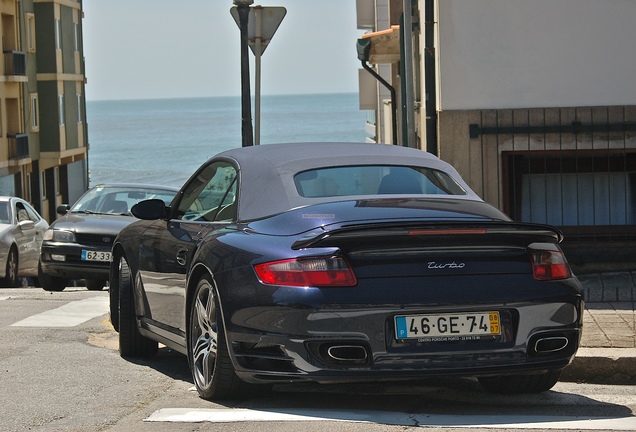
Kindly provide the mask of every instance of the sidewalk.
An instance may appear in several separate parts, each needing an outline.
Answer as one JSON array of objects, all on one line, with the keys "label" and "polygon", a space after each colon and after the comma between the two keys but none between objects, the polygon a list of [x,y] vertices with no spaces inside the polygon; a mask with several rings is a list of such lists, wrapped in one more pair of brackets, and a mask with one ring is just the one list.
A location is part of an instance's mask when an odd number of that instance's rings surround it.
[{"label": "sidewalk", "polygon": [[561,380],[570,381],[601,382],[621,384],[636,384],[636,271],[581,275],[577,276],[585,288],[586,306],[581,346],[573,363],[564,370]]}]

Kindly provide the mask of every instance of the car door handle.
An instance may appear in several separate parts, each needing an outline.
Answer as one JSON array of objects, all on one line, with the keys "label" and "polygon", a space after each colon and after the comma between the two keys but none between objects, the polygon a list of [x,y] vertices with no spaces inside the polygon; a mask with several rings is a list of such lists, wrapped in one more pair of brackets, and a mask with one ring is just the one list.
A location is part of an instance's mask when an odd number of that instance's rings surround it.
[{"label": "car door handle", "polygon": [[182,248],[177,251],[176,260],[178,264],[183,266],[186,265],[187,259],[187,255],[188,249],[186,248]]}]

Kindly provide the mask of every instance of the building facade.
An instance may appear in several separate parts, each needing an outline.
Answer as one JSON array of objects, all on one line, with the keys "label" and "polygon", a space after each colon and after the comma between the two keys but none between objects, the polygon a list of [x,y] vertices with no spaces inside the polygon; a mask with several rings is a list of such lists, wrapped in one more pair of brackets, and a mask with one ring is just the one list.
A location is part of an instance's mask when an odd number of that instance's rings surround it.
[{"label": "building facade", "polygon": [[[361,73],[361,107],[375,111],[375,124],[368,126],[369,139],[425,149],[454,165],[475,191],[516,220],[557,225],[567,235],[563,246],[574,266],[632,266],[636,245],[636,87],[631,83],[636,73],[636,52],[630,47],[636,36],[636,3],[595,0],[534,0],[358,0],[358,27],[368,29],[367,42],[358,40],[359,56],[383,76],[395,89],[399,132],[395,140],[388,139],[387,91]],[[399,29],[399,41],[393,47],[383,39],[392,25]],[[362,45],[369,45],[366,57],[360,54]]]},{"label": "building facade", "polygon": [[10,194],[16,192],[21,195],[22,190],[15,190],[25,183],[30,170],[31,163],[28,136],[25,132],[23,87],[28,81],[26,70],[26,54],[21,48],[19,4],[14,0],[0,0],[0,24],[2,32],[2,39],[3,61],[0,65],[1,70],[0,79],[0,183],[3,193]]},{"label": "building facade", "polygon": [[31,202],[44,218],[50,221],[54,219],[57,205],[74,201],[88,187],[87,150],[88,146],[84,89],[85,83],[82,35],[82,2],[74,0],[0,0],[2,8],[2,21],[4,72],[0,88],[0,102],[2,135],[0,147],[0,194],[21,196]]}]

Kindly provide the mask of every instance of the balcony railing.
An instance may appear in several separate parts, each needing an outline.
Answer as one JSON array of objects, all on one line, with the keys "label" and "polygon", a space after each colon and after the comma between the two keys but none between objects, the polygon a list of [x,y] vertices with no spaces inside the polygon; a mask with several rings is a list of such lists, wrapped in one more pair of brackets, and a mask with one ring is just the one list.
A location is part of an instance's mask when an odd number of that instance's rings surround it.
[{"label": "balcony railing", "polygon": [[9,159],[13,160],[16,159],[29,158],[29,148],[28,135],[23,133],[19,134],[8,134]]},{"label": "balcony railing", "polygon": [[3,51],[4,59],[5,75],[10,76],[26,76],[26,53],[22,51],[8,50]]}]

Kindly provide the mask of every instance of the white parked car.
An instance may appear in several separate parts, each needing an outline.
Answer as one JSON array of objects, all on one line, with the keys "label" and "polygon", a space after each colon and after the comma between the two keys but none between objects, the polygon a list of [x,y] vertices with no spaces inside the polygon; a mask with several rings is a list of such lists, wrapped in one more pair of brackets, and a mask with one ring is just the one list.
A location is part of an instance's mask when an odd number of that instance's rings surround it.
[{"label": "white parked car", "polygon": [[38,263],[43,235],[49,225],[27,201],[16,197],[0,196],[0,285],[7,287],[19,286],[21,277],[29,277],[38,278]]}]

